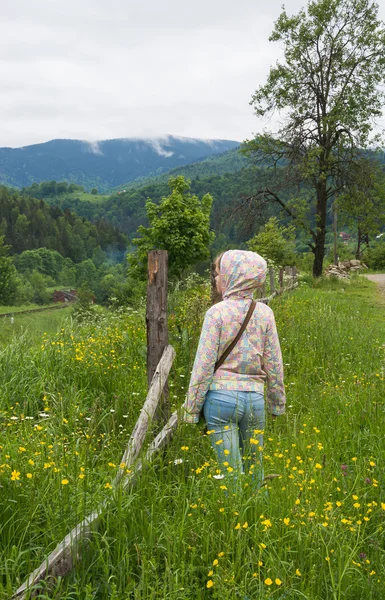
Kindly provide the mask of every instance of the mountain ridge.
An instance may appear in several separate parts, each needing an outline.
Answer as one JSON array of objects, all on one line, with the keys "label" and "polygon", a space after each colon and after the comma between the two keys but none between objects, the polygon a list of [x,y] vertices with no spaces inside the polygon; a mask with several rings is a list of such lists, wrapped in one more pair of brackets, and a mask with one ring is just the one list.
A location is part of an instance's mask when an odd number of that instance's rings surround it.
[{"label": "mountain ridge", "polygon": [[0,147],[0,184],[20,188],[44,181],[55,180],[84,185],[88,189],[95,187],[101,191],[107,191],[140,177],[147,177],[153,173],[159,174],[170,170],[214,155],[223,153],[239,146],[239,142],[231,140],[203,140],[199,138],[188,138],[167,135],[148,138],[117,138],[109,140],[90,141],[66,139],[58,139],[16,148]]}]

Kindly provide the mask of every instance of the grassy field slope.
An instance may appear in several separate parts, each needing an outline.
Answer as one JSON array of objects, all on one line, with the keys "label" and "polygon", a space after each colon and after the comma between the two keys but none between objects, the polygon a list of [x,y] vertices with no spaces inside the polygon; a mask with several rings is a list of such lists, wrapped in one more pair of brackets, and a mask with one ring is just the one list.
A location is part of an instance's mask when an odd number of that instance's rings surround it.
[{"label": "grassy field slope", "polygon": [[[75,327],[67,326],[55,335],[45,335],[36,346],[23,339],[0,351],[1,402],[0,409],[0,537],[0,600],[5,600],[78,520],[105,498],[109,503],[95,539],[72,575],[57,583],[56,589],[40,597],[70,600],[175,599],[179,600],[261,598],[323,600],[378,600],[385,595],[385,498],[384,463],[385,408],[384,391],[385,305],[373,283],[360,279],[350,283],[320,282],[316,288],[302,284],[299,289],[276,300],[273,305],[282,344],[286,375],[288,414],[275,420],[267,419],[263,452],[265,474],[280,475],[269,482],[267,493],[254,490],[252,474],[247,473],[235,484],[227,464],[217,464],[202,426],[181,425],[168,450],[142,471],[132,490],[116,494],[110,485],[117,470],[128,468],[119,461],[146,393],[144,315],[132,313],[105,316],[96,323]],[[170,397],[175,406],[182,402],[190,372],[206,297],[196,290],[179,298],[170,317],[170,340],[178,352],[170,384]]]},{"label": "grassy field slope", "polygon": [[[0,318],[0,347],[7,345],[13,340],[19,340],[20,337],[25,337],[29,342],[38,344],[41,340],[44,333],[51,335],[55,333],[60,325],[67,319],[70,312],[70,308],[47,310],[25,314],[18,314],[18,309],[27,310],[32,310],[34,306],[28,305],[24,307],[9,307],[9,310],[2,310],[8,307],[1,307],[1,314],[8,312],[14,312],[13,316],[14,322],[12,323],[10,317],[4,317]],[[40,309],[42,307],[35,307]]]}]

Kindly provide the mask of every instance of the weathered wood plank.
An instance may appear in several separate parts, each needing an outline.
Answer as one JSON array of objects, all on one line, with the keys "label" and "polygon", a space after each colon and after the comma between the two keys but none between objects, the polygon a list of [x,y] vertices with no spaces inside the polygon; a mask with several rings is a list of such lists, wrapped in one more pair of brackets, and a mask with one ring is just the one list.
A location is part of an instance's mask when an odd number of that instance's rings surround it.
[{"label": "weathered wood plank", "polygon": [[176,410],[171,416],[169,420],[150,445],[143,460],[139,460],[136,464],[132,475],[126,476],[122,482],[123,487],[126,488],[130,486],[138,473],[142,470],[146,462],[151,462],[157,452],[164,447],[170,442],[178,424],[178,414]]},{"label": "weathered wood plank", "polygon": [[90,538],[103,509],[103,505],[100,508],[89,515],[68,534],[56,547],[38,568],[34,570],[23,584],[18,589],[12,597],[12,599],[20,599],[24,600],[28,594],[32,599],[39,591],[39,583],[43,580],[47,582],[50,578],[62,577],[71,572],[77,559],[76,552],[77,546],[80,541],[85,541]]},{"label": "weathered wood plank", "polygon": [[[161,397],[162,391],[167,381],[169,373],[175,357],[175,351],[172,346],[168,345],[165,349],[152,379],[151,385],[144,404],[129,441],[126,449],[120,462],[130,466],[137,457],[143,444],[148,428],[149,424],[153,418]],[[116,485],[122,477],[123,471],[120,469],[115,478],[114,483]]]}]

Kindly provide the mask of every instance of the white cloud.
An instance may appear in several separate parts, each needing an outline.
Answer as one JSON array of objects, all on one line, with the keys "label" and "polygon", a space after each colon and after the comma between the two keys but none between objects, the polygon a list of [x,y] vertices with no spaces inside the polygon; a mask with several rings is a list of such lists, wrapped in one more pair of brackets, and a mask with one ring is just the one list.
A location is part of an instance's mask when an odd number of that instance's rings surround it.
[{"label": "white cloud", "polygon": [[[272,0],[268,3],[246,0],[236,3],[232,0],[167,0],[163,2],[156,0],[76,0],[13,0],[0,5],[0,120],[0,145],[19,146],[59,137],[92,140],[122,137],[157,138],[166,132],[176,136],[243,140],[267,125],[256,119],[249,104],[252,93],[266,78],[270,67],[281,53],[279,47],[267,40],[280,13],[282,0]],[[288,0],[286,6],[288,12],[297,12],[306,1]],[[168,152],[159,141],[159,150]]]},{"label": "white cloud", "polygon": [[103,155],[103,153],[100,147],[100,142],[98,141],[85,141],[85,146],[87,151],[93,154]]},{"label": "white cloud", "polygon": [[162,146],[159,140],[153,139],[154,140],[149,140],[149,143],[158,155],[162,156],[166,158],[173,156],[174,152],[165,150]]}]

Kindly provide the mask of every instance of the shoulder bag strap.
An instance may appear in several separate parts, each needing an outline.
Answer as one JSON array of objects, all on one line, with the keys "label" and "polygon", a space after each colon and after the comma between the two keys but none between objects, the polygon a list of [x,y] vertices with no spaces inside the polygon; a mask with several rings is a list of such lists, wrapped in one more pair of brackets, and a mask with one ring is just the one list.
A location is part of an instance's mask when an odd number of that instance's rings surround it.
[{"label": "shoulder bag strap", "polygon": [[237,335],[231,343],[230,345],[225,351],[220,358],[215,364],[214,372],[220,367],[232,351],[238,342],[246,328],[249,322],[255,308],[256,302],[252,300],[246,316],[239,331]]}]

